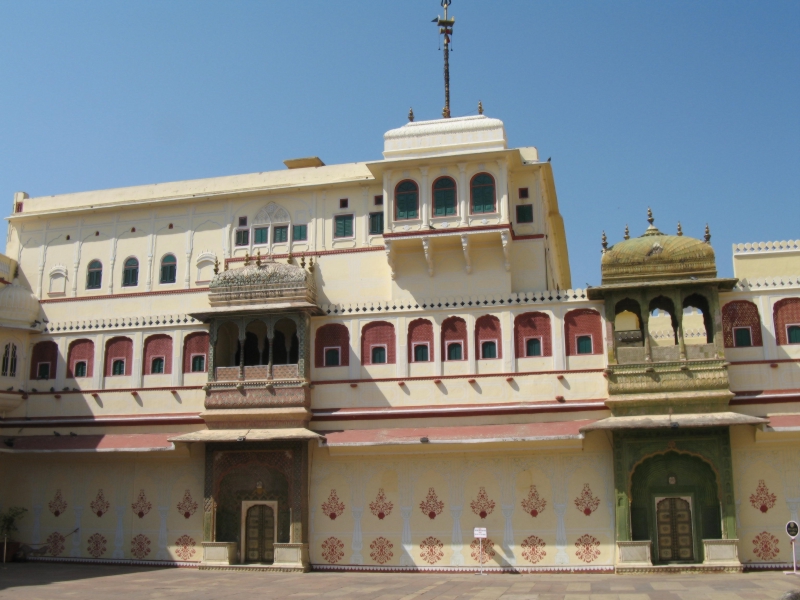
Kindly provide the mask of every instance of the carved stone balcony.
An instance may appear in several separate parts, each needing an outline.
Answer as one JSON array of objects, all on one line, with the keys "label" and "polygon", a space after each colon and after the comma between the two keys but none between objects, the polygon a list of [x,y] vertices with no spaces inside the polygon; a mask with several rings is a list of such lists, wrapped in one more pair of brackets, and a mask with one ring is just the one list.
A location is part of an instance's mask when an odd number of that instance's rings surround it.
[{"label": "carved stone balcony", "polygon": [[[283,365],[265,365],[243,366],[243,381],[291,380],[297,380],[301,379],[298,364],[287,364]],[[236,366],[230,366],[228,367],[216,367],[216,373],[215,378],[216,382],[240,381],[240,367]]]}]

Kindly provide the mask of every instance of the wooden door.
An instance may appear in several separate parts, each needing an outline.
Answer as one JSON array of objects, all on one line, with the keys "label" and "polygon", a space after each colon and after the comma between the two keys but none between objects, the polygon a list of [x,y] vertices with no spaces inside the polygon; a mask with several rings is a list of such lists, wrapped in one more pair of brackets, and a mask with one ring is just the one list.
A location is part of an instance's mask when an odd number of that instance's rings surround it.
[{"label": "wooden door", "polygon": [[274,559],[275,514],[272,508],[266,505],[257,505],[249,508],[246,513],[245,536],[245,561],[249,563],[272,563]]},{"label": "wooden door", "polygon": [[690,502],[681,498],[665,498],[658,501],[656,505],[657,537],[658,541],[657,548],[659,562],[694,562],[694,545],[692,529],[692,519]]}]

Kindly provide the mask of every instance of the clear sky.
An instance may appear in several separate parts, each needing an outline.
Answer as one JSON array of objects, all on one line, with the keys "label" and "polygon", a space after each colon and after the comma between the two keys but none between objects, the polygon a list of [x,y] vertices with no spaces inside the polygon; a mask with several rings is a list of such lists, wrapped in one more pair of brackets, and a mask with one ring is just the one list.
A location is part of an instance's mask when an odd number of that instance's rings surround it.
[{"label": "clear sky", "polygon": [[[279,169],[286,158],[318,154],[327,164],[380,159],[384,131],[404,124],[410,105],[419,120],[439,117],[443,103],[442,58],[433,17],[442,11],[437,0],[353,1],[70,1],[0,0],[0,195],[10,213],[15,190],[33,196]],[[800,1],[499,1],[454,0],[450,12],[457,17],[451,65],[452,115],[474,114],[481,99],[487,115],[504,120],[510,146],[538,146],[542,160],[551,156],[561,211],[565,219],[574,287],[599,283],[600,235],[604,228],[612,244],[620,239],[627,222],[633,236],[643,233],[648,204],[663,232],[674,232],[679,219],[686,235],[700,237],[709,222],[721,274],[731,275],[731,242],[800,239]]]}]

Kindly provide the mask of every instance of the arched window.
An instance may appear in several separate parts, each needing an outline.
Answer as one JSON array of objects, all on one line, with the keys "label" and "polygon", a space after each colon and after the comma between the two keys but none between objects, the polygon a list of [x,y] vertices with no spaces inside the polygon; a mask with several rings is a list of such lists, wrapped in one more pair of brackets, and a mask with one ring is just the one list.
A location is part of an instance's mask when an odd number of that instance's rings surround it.
[{"label": "arched window", "polygon": [[413,181],[409,180],[404,180],[397,185],[395,191],[395,217],[397,220],[410,219],[416,219],[419,215],[419,193],[417,184]]},{"label": "arched window", "polygon": [[32,351],[31,356],[30,379],[39,379],[43,380],[56,379],[56,365],[58,354],[58,347],[55,341],[43,341],[35,344]]},{"label": "arched window", "polygon": [[183,373],[189,373],[206,372],[207,366],[206,364],[209,346],[209,334],[205,332],[196,332],[187,335],[184,341],[184,356]]},{"label": "arched window", "polygon": [[514,322],[515,349],[517,358],[544,356],[548,357],[552,355],[552,345],[551,324],[549,315],[542,312],[528,312],[516,316]]},{"label": "arched window", "polygon": [[486,173],[481,173],[474,176],[471,181],[471,210],[472,214],[492,213],[496,211],[495,202],[495,182],[493,177]]},{"label": "arched window", "polygon": [[723,333],[724,344],[726,348],[739,347],[749,347],[754,346],[758,347],[763,346],[759,313],[757,306],[752,302],[741,300],[727,303],[722,307]]},{"label": "arched window", "polygon": [[106,342],[104,374],[106,377],[115,376],[130,376],[132,372],[133,344],[130,338],[120,336],[111,338]]},{"label": "arched window", "polygon": [[93,260],[88,264],[86,289],[100,289],[102,282],[102,263],[98,260]]},{"label": "arched window", "polygon": [[0,373],[3,377],[16,377],[17,357],[17,350],[16,345],[12,343],[9,343],[4,346],[2,361],[2,370]]},{"label": "arched window", "polygon": [[94,345],[93,341],[88,339],[81,339],[71,342],[68,348],[67,365],[67,378],[87,377],[91,377],[93,373]]},{"label": "arched window", "polygon": [[433,338],[433,326],[430,320],[424,319],[414,319],[408,326],[408,350],[409,362],[428,362],[432,360]]},{"label": "arched window", "polygon": [[778,345],[795,344],[800,343],[800,298],[786,298],[776,302],[773,308],[773,315],[776,341]]},{"label": "arched window", "polygon": [[315,358],[315,368],[325,367],[349,366],[349,330],[345,325],[336,323],[329,323],[317,329],[315,336],[315,346],[314,350]]},{"label": "arched window", "polygon": [[442,356],[446,357],[446,361],[465,360],[468,358],[467,353],[467,329],[465,320],[459,317],[448,317],[442,324],[441,329]]},{"label": "arched window", "polygon": [[440,177],[433,183],[433,216],[438,217],[457,215],[456,186],[455,181],[449,177]]},{"label": "arched window", "polygon": [[138,279],[139,263],[137,259],[133,257],[126,259],[124,264],[123,275],[123,280],[122,287],[133,287],[138,285]]},{"label": "arched window", "polygon": [[491,359],[502,358],[501,345],[502,338],[500,322],[498,318],[492,315],[484,315],[476,320],[475,329],[475,335],[476,347],[480,353],[479,359]]},{"label": "arched window", "polygon": [[371,364],[393,364],[396,362],[395,355],[395,334],[394,325],[385,321],[378,321],[369,323],[363,327],[361,336],[362,350],[362,363],[366,365]]},{"label": "arched window", "polygon": [[539,338],[529,338],[525,341],[526,347],[526,357],[536,357],[542,355],[542,346],[541,342]]},{"label": "arched window", "polygon": [[590,309],[577,309],[569,312],[565,315],[564,320],[566,355],[571,356],[602,353],[602,325],[600,315],[597,311]]},{"label": "arched window", "polygon": [[176,270],[177,262],[175,256],[169,253],[168,255],[164,256],[161,262],[160,279],[161,284],[176,283]]},{"label": "arched window", "polygon": [[171,374],[172,360],[172,337],[165,334],[158,334],[147,337],[144,343],[144,375],[159,374]]}]

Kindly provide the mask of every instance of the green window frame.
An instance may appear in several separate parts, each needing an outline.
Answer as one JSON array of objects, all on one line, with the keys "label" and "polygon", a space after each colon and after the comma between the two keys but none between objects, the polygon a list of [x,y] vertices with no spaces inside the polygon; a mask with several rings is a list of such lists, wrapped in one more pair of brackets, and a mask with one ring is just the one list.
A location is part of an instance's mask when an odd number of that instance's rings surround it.
[{"label": "green window frame", "polygon": [[395,191],[395,219],[400,220],[417,219],[419,214],[419,190],[418,186],[414,181],[408,180],[404,180],[397,184]]},{"label": "green window frame", "polygon": [[160,279],[160,283],[164,284],[175,283],[176,281],[176,277],[177,261],[174,255],[170,254],[164,256],[161,262]]},{"label": "green window frame", "polygon": [[4,377],[8,376],[9,367],[10,351],[10,344],[6,344],[4,348],[4,353],[2,359],[2,369],[0,372],[0,374]]},{"label": "green window frame", "polygon": [[439,217],[457,215],[456,182],[450,177],[440,177],[433,183],[433,217]]},{"label": "green window frame", "polygon": [[125,375],[125,359],[115,359],[112,363],[112,376],[120,376]]},{"label": "green window frame", "polygon": [[341,365],[341,356],[340,358],[341,350],[338,346],[334,348],[326,348],[324,351],[324,366],[328,367],[339,366]]},{"label": "green window frame", "polygon": [[459,341],[447,343],[447,361],[454,361],[463,360],[463,342]]},{"label": "green window frame", "polygon": [[537,357],[542,355],[541,340],[538,338],[530,338],[526,340],[526,357]]},{"label": "green window frame", "polygon": [[136,258],[129,258],[124,262],[123,277],[123,287],[133,287],[138,285],[138,277],[139,263]]},{"label": "green window frame", "polygon": [[787,339],[789,344],[800,344],[800,325],[790,325],[787,329]]},{"label": "green window frame", "polygon": [[238,247],[245,246],[249,246],[249,229],[237,229],[236,232],[235,245]]},{"label": "green window frame", "polygon": [[382,235],[384,230],[384,217],[383,212],[374,212],[369,214],[369,235]]},{"label": "green window frame", "polygon": [[100,289],[102,282],[102,263],[97,260],[92,260],[89,264],[87,270],[87,280],[86,289]]},{"label": "green window frame", "polygon": [[495,196],[495,181],[493,177],[487,173],[481,173],[474,176],[471,181],[470,192],[471,190],[471,212],[474,214],[492,213],[496,211]]},{"label": "green window frame", "polygon": [[416,344],[413,350],[414,362],[429,362],[429,348],[427,344]]},{"label": "green window frame", "polygon": [[352,214],[347,215],[336,215],[334,218],[335,223],[334,236],[336,238],[346,238],[353,237],[353,222],[354,218]]},{"label": "green window frame", "polygon": [[165,362],[163,357],[154,357],[151,361],[151,365],[150,374],[163,374],[164,370]]},{"label": "green window frame", "polygon": [[482,341],[481,344],[481,359],[497,359],[497,341]]},{"label": "green window frame", "polygon": [[269,227],[260,227],[258,228],[254,228],[253,232],[254,236],[254,244],[259,245],[268,244],[268,239]]},{"label": "green window frame", "polygon": [[87,361],[77,361],[74,365],[73,374],[75,378],[86,377],[87,369]]},{"label": "green window frame", "polygon": [[387,350],[385,346],[374,346],[371,350],[371,364],[386,364],[387,360]]},{"label": "green window frame", "polygon": [[516,206],[516,219],[517,223],[522,224],[529,223],[533,223],[533,208],[532,204],[524,204]]},{"label": "green window frame", "polygon": [[42,380],[46,380],[50,379],[50,366],[51,366],[49,362],[43,362],[38,364],[37,369],[37,379]]},{"label": "green window frame", "polygon": [[273,243],[283,243],[288,242],[288,234],[289,226],[275,226],[273,229]]},{"label": "green window frame", "polygon": [[581,355],[586,354],[593,354],[593,343],[591,335],[582,335],[577,337],[576,343],[577,349],[577,354]]},{"label": "green window frame", "polygon": [[304,225],[294,225],[292,233],[292,241],[307,241],[307,225],[303,224]]},{"label": "green window frame", "polygon": [[734,347],[752,347],[752,340],[751,331],[749,327],[739,327],[733,329],[734,337]]},{"label": "green window frame", "polygon": [[191,359],[191,372],[205,372],[205,355],[194,355]]}]

